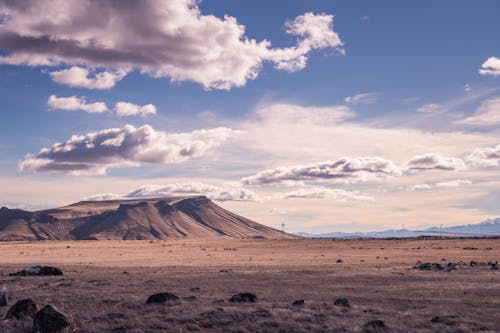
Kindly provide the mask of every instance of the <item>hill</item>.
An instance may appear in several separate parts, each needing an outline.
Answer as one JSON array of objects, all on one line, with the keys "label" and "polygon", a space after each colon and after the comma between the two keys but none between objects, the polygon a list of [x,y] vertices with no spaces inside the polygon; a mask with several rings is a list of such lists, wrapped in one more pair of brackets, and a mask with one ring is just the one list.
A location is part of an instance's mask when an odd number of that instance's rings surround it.
[{"label": "hill", "polygon": [[155,240],[178,239],[198,239],[224,237],[240,239],[259,239],[293,238],[297,237],[260,224],[233,213],[217,205],[204,196],[189,196],[147,199],[96,201],[84,201],[63,207],[34,212],[2,207],[0,211],[0,241],[45,240]]}]

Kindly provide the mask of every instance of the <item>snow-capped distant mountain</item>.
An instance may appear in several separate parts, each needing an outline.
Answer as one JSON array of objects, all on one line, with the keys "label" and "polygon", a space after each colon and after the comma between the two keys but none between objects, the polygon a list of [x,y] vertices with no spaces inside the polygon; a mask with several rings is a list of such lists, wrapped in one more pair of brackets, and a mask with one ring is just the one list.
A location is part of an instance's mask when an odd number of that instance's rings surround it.
[{"label": "snow-capped distant mountain", "polygon": [[432,236],[444,236],[451,237],[462,236],[466,237],[481,236],[500,236],[500,218],[489,219],[480,223],[446,227],[433,227],[423,230],[391,230],[368,232],[355,232],[351,233],[337,232],[314,234],[302,232],[296,233],[296,235],[313,238],[374,238],[409,237]]}]

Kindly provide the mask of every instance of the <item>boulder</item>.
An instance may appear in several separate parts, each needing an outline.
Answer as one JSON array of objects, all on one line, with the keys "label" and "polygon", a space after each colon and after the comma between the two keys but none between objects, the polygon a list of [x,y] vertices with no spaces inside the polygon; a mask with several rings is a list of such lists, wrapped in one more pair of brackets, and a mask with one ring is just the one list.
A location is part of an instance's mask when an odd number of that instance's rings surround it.
[{"label": "boulder", "polygon": [[7,306],[9,302],[9,298],[7,293],[7,289],[5,287],[1,287],[3,288],[0,288],[0,307],[2,307]]},{"label": "boulder", "polygon": [[339,263],[343,263],[344,262],[340,259],[339,259],[335,262]]},{"label": "boulder", "polygon": [[33,318],[39,310],[38,306],[33,300],[29,299],[25,299],[17,302],[9,309],[5,317],[7,319],[20,319],[24,317],[29,317]]},{"label": "boulder", "polygon": [[257,301],[257,297],[256,295],[252,293],[245,292],[243,293],[239,293],[232,296],[229,300],[231,302],[241,303],[246,302],[255,302]]},{"label": "boulder", "polygon": [[57,311],[57,309],[51,305],[47,305],[39,311],[36,314],[33,321],[33,331],[43,333],[56,333],[61,331],[70,325],[65,315]]},{"label": "boulder", "polygon": [[298,306],[296,307],[303,306],[304,306],[305,302],[303,299],[299,299],[301,300],[297,300],[292,303],[293,306]]},{"label": "boulder", "polygon": [[160,293],[149,296],[149,297],[146,302],[148,304],[162,304],[169,301],[175,301],[180,300],[178,296],[174,294],[166,292],[167,293]]},{"label": "boulder", "polygon": [[58,268],[53,267],[49,266],[33,266],[33,267],[13,273],[10,273],[9,276],[59,276],[63,275],[63,272]]},{"label": "boulder", "polygon": [[350,306],[350,304],[348,300],[344,298],[339,298],[334,301],[334,305],[338,306],[345,307],[349,308]]},{"label": "boulder", "polygon": [[374,320],[367,322],[363,327],[363,332],[368,333],[382,332],[386,332],[388,330],[386,325],[385,324],[382,320]]}]

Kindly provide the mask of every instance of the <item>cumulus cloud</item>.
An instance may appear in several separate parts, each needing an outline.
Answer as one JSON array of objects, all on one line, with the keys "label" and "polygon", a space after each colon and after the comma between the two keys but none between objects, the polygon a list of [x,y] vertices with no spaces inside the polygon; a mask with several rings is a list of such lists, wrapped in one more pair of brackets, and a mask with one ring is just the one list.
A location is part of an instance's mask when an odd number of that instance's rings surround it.
[{"label": "cumulus cloud", "polygon": [[452,171],[465,169],[465,164],[463,160],[459,158],[447,157],[434,153],[428,153],[426,154],[418,155],[413,157],[407,161],[404,167],[405,171],[413,172],[433,170]]},{"label": "cumulus cloud", "polygon": [[91,113],[103,113],[108,111],[106,104],[102,102],[88,103],[86,102],[85,97],[78,97],[74,96],[68,97],[58,97],[55,95],[51,95],[48,100],[47,104],[51,110],[64,110],[73,111],[80,110]]},{"label": "cumulus cloud", "polygon": [[97,73],[90,77],[90,72],[88,69],[76,66],[70,68],[51,72],[50,75],[53,81],[61,84],[65,84],[74,87],[103,90],[110,89],[128,73],[123,70],[119,70],[111,71],[109,70]]},{"label": "cumulus cloud", "polygon": [[327,161],[302,165],[281,167],[265,170],[251,176],[243,178],[241,182],[247,185],[259,185],[277,183],[286,181],[331,180],[353,182],[367,181],[376,179],[383,177],[400,175],[401,171],[393,162],[379,157],[367,157],[351,158],[345,157],[334,161]]},{"label": "cumulus cloud", "polygon": [[118,116],[144,116],[149,115],[156,114],[157,110],[155,106],[152,104],[143,105],[143,106],[131,103],[125,102],[119,102],[115,104],[114,110]]},{"label": "cumulus cloud", "polygon": [[[195,0],[141,1],[134,2],[114,1],[99,2],[88,0],[74,1],[31,0],[20,2],[0,0],[0,16],[4,17],[0,34],[0,63],[18,65],[45,66],[73,66],[66,72],[54,72],[52,76],[58,82],[98,89],[106,89],[121,79],[126,72],[137,69],[154,77],[169,77],[173,81],[195,81],[206,88],[221,89],[243,86],[247,81],[257,77],[264,62],[271,62],[276,69],[292,72],[302,69],[306,66],[311,50],[330,48],[343,52],[341,39],[333,29],[333,15],[306,13],[286,22],[286,34],[298,37],[295,45],[282,48],[273,48],[268,40],[258,41],[246,36],[245,26],[238,23],[236,18],[227,15],[222,18],[202,13]],[[88,68],[105,70],[91,77],[84,71]]]},{"label": "cumulus cloud", "polygon": [[357,191],[348,191],[340,189],[333,189],[325,187],[320,186],[318,187],[310,187],[297,190],[278,195],[277,197],[284,199],[301,198],[311,198],[320,199],[325,198],[343,201],[359,200],[362,201],[374,201],[373,197],[363,194]]},{"label": "cumulus cloud", "polygon": [[437,188],[443,188],[458,187],[460,186],[472,184],[472,182],[468,180],[457,179],[455,180],[447,181],[443,182],[439,182],[431,184],[419,184],[411,186],[410,188],[412,191],[421,190],[427,190]]},{"label": "cumulus cloud", "polygon": [[457,123],[467,125],[486,126],[500,124],[500,97],[495,97],[482,102],[472,115],[464,119],[458,121]]},{"label": "cumulus cloud", "polygon": [[156,197],[180,195],[204,195],[213,200],[220,201],[257,201],[258,197],[256,193],[250,190],[244,188],[232,186],[218,186],[196,182],[189,182],[187,183],[177,183],[165,185],[146,185],[132,191],[124,196],[128,198],[139,198]]},{"label": "cumulus cloud", "polygon": [[474,150],[468,155],[467,155],[465,159],[468,164],[474,167],[495,167],[500,166],[500,144],[495,147],[478,148]]},{"label": "cumulus cloud", "polygon": [[137,128],[131,125],[127,125],[122,128],[112,128],[80,135],[74,135],[68,140],[62,143],[56,143],[51,147],[41,149],[38,154],[26,156],[19,166],[20,171],[49,172],[77,175],[86,174],[105,174],[108,168],[119,166],[147,164],[166,164],[179,163],[195,157],[202,156],[218,146],[237,131],[222,127],[206,130],[201,130],[183,133],[168,133],[156,130],[147,124]]},{"label": "cumulus cloud", "polygon": [[479,71],[480,74],[484,75],[488,75],[499,76],[500,74],[500,59],[496,57],[490,57],[483,63],[480,70]]},{"label": "cumulus cloud", "polygon": [[258,201],[259,199],[256,193],[250,190],[243,188],[229,185],[219,186],[197,182],[185,182],[183,183],[176,183],[164,185],[145,185],[133,190],[126,194],[122,195],[111,193],[98,194],[84,198],[87,200],[95,200],[100,201],[104,200],[127,199],[154,198],[173,196],[196,195],[206,195],[209,199],[217,201]]},{"label": "cumulus cloud", "polygon": [[356,105],[361,104],[372,104],[376,102],[377,100],[377,94],[375,93],[360,93],[362,94],[358,94],[351,96],[346,97],[344,100],[345,103],[350,104]]}]

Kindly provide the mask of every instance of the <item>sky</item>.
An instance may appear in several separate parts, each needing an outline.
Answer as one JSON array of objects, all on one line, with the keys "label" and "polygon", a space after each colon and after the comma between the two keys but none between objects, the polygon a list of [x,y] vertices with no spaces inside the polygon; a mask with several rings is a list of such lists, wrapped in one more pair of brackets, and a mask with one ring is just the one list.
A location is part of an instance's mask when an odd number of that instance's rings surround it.
[{"label": "sky", "polygon": [[78,201],[204,194],[225,208],[275,228],[284,223],[288,232],[370,231],[404,227],[418,229],[432,226],[474,223],[500,216],[500,46],[498,42],[500,2],[496,1],[308,1],[290,0],[254,1],[206,0],[122,1],[0,1],[0,205],[28,209],[44,209]]}]

